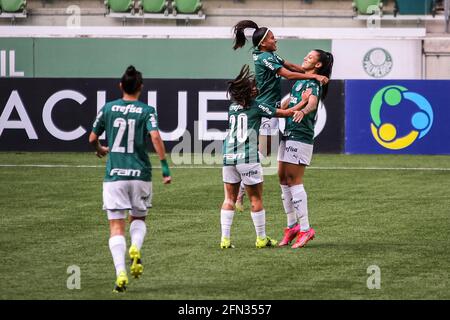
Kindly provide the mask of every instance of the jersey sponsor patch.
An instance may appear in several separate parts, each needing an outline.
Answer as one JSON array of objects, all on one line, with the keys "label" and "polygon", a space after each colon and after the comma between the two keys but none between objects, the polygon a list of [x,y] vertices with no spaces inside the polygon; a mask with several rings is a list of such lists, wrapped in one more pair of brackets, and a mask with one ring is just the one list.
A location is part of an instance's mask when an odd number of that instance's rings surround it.
[{"label": "jersey sponsor patch", "polygon": [[256,170],[250,170],[246,172],[242,172],[241,175],[242,177],[246,176],[244,177],[251,177],[255,175],[258,175],[259,172]]},{"label": "jersey sponsor patch", "polygon": [[230,110],[233,111],[237,112],[238,111],[243,109],[243,106],[242,106],[238,104],[234,104],[230,106]]},{"label": "jersey sponsor patch", "polygon": [[258,109],[259,108],[265,113],[268,115],[272,115],[274,113],[270,110],[271,109],[267,107],[262,105],[258,105]]},{"label": "jersey sponsor patch", "polygon": [[229,160],[234,160],[245,159],[245,153],[238,153],[234,154],[225,154],[223,155],[224,159]]},{"label": "jersey sponsor patch", "polygon": [[273,67],[272,63],[270,63],[267,59],[263,59],[264,64],[271,70],[275,70],[274,65]]},{"label": "jersey sponsor patch", "polygon": [[133,169],[129,169],[115,168],[110,171],[110,176],[115,176],[113,175],[121,176],[136,177],[140,177],[141,173],[141,170]]},{"label": "jersey sponsor patch", "polygon": [[125,115],[128,113],[142,113],[142,109],[143,108],[139,107],[134,106],[136,105],[131,104],[124,106],[116,105],[112,106],[111,110],[114,112],[120,112],[124,114]]}]

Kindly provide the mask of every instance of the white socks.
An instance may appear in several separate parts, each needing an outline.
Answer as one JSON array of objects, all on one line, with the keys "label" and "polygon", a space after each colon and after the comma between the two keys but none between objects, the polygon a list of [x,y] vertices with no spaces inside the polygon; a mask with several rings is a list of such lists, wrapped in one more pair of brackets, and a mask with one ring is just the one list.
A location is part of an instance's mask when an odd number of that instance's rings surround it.
[{"label": "white socks", "polygon": [[109,239],[109,246],[113,259],[116,271],[116,276],[117,274],[118,276],[121,271],[126,271],[125,262],[126,244],[125,237],[121,235],[116,235],[118,236],[114,236]]},{"label": "white socks", "polygon": [[295,212],[300,223],[300,231],[306,231],[310,229],[308,217],[307,200],[307,195],[305,190],[303,184],[298,185],[290,186],[290,190],[292,195],[292,204]]},{"label": "white socks", "polygon": [[223,237],[230,239],[231,227],[235,211],[231,210],[226,210],[222,209],[221,212],[221,222],[222,238],[225,238]]},{"label": "white socks", "polygon": [[265,211],[263,208],[263,210],[256,212],[251,212],[251,216],[254,224],[257,236],[257,237],[262,238],[262,239],[266,237],[265,226]]},{"label": "white socks", "polygon": [[297,220],[297,216],[295,212],[294,208],[292,204],[292,196],[290,188],[288,185],[281,185],[280,183],[280,185],[282,192],[282,201],[285,212],[287,216],[287,227],[291,228],[292,227],[298,222]]},{"label": "white socks", "polygon": [[137,220],[133,220],[130,226],[131,243],[137,247],[140,250],[142,246],[146,233],[146,226],[145,221],[136,219]]}]

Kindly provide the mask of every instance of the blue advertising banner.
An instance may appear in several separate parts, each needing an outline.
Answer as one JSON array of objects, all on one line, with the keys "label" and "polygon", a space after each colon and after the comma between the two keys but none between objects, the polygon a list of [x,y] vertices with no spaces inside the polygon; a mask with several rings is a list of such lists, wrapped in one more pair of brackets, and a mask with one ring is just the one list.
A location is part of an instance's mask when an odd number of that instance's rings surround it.
[{"label": "blue advertising banner", "polygon": [[347,80],[345,85],[346,109],[345,152],[349,154],[450,154],[450,81],[441,80]]}]

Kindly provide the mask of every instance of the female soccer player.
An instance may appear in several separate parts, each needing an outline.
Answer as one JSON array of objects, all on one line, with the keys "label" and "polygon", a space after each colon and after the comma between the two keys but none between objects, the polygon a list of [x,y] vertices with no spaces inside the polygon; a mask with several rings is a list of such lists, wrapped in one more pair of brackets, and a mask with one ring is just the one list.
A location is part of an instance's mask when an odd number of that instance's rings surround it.
[{"label": "female soccer player", "polygon": [[[297,235],[297,239],[291,248],[301,248],[310,240],[314,238],[315,230],[310,227],[308,218],[307,195],[303,185],[303,178],[306,166],[310,164],[313,151],[314,128],[319,100],[326,97],[328,85],[322,86],[315,80],[299,80],[294,85],[291,91],[289,107],[294,106],[305,90],[311,89],[312,93],[309,98],[307,105],[296,114],[293,119],[288,119],[279,150],[278,156],[279,166],[278,170],[280,185],[283,196],[283,204],[287,217],[287,227],[284,232],[284,236],[278,246],[288,245]],[[308,52],[303,61],[302,67],[307,74],[319,74],[329,78],[331,74],[334,60],[332,54],[319,49]]]},{"label": "female soccer player", "polygon": [[[101,158],[109,153],[103,187],[103,209],[107,212],[110,228],[110,234],[109,245],[116,271],[117,278],[115,284],[114,292],[125,292],[128,280],[125,264],[126,241],[125,236],[125,222],[126,212],[129,211],[131,243],[129,254],[131,261],[130,272],[136,279],[142,274],[143,270],[140,250],[142,246],[146,232],[145,218],[147,214],[147,210],[151,205],[152,190],[151,173],[151,166],[146,147],[146,138],[150,138],[161,162],[163,174],[163,184],[171,183],[170,171],[165,156],[165,147],[158,130],[156,113],[154,108],[138,101],[143,85],[142,74],[131,65],[123,75],[120,84],[123,95],[121,99],[106,103],[99,112],[93,126],[89,139],[90,144],[95,148],[97,156]],[[99,136],[106,130],[108,146],[102,146],[99,141]]]},{"label": "female soccer player", "polygon": [[[253,58],[255,66],[256,82],[259,93],[257,97],[258,101],[272,106],[279,107],[281,102],[281,77],[288,79],[314,79],[323,84],[328,83],[328,78],[322,75],[316,74],[305,74],[302,66],[295,64],[283,59],[274,52],[277,50],[277,41],[272,32],[266,27],[260,27],[254,22],[250,20],[244,20],[239,22],[234,26],[235,40],[233,48],[235,50],[244,46],[247,40],[244,33],[245,29],[250,28],[255,29],[252,37],[252,41],[254,49],[253,54]],[[275,118],[270,119],[263,118],[260,130],[261,140],[260,152],[265,156],[271,155],[271,135],[277,135],[278,127],[278,120]],[[243,211],[242,201],[245,191],[243,185],[241,186],[236,205],[239,211]]]},{"label": "female soccer player", "polygon": [[258,133],[262,117],[287,117],[291,116],[307,103],[310,92],[305,92],[297,106],[286,110],[278,109],[255,100],[258,92],[254,78],[250,73],[248,65],[244,65],[236,79],[229,82],[228,94],[232,102],[229,108],[229,131],[223,146],[223,157],[224,161],[223,174],[225,197],[221,212],[221,224],[222,234],[220,247],[224,249],[233,247],[230,240],[230,231],[235,211],[235,204],[241,180],[244,184],[251,203],[251,215],[257,233],[256,247],[260,248],[276,246],[277,241],[266,236],[265,229],[265,213],[262,198],[262,169],[259,158],[258,149]]}]

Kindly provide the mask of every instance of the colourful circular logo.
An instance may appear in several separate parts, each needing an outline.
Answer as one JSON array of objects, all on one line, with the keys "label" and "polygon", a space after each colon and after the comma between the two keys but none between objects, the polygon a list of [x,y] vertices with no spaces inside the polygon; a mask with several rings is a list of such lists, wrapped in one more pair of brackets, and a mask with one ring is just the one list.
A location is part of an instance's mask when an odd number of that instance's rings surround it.
[{"label": "colourful circular logo", "polygon": [[[408,91],[408,89],[401,86],[391,85],[380,89],[374,96],[371,102],[370,111],[372,120],[371,127],[372,134],[377,142],[382,146],[389,149],[396,150],[402,149],[408,147],[417,139],[421,139],[430,131],[433,121],[433,111],[431,106],[425,97],[417,93]],[[397,137],[397,129],[394,124],[387,122],[383,123],[381,120],[381,110],[383,106],[392,107],[400,107],[404,98],[416,104],[420,111],[415,112],[412,116],[411,121],[412,130],[406,135],[401,137]]]}]

